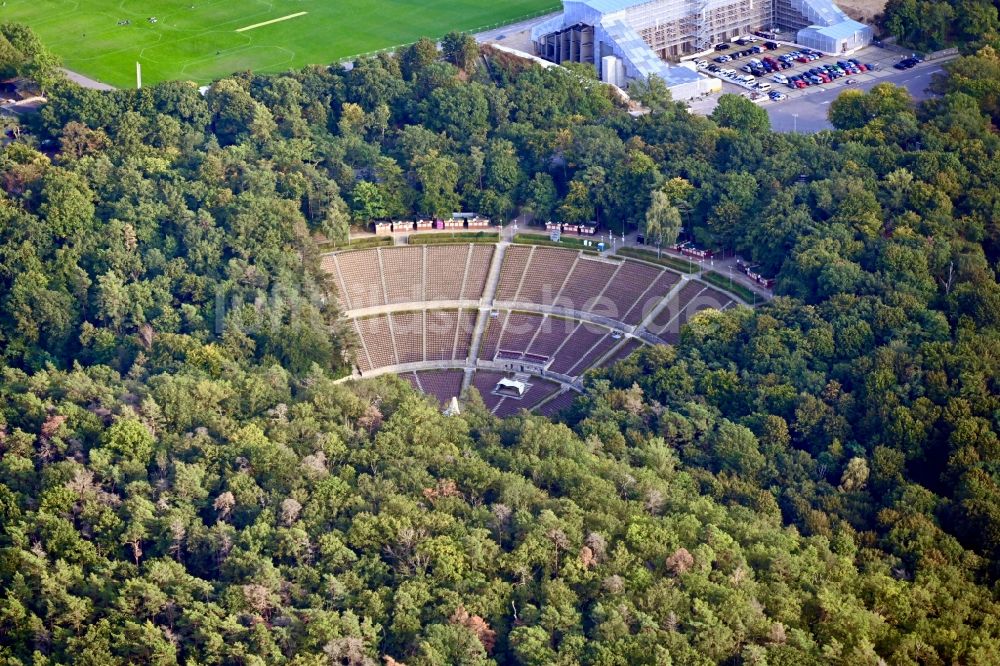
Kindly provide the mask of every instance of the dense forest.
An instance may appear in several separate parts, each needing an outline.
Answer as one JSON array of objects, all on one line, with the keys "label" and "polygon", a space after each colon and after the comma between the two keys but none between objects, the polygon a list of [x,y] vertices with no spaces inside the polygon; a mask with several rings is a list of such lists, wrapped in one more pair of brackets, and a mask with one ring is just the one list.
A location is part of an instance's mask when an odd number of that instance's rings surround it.
[{"label": "dense forest", "polygon": [[[0,664],[24,664],[568,664],[927,665],[1000,663],[1000,285],[999,60],[987,45],[952,63],[938,97],[919,106],[891,84],[843,95],[829,110],[835,130],[812,135],[773,133],[763,110],[742,97],[724,96],[710,118],[693,115],[656,81],[632,91],[652,112],[635,118],[583,67],[541,69],[486,51],[459,34],[359,61],[352,69],[318,67],[271,77],[242,73],[215,83],[205,95],[186,81],[108,93],[84,90],[60,78],[43,46],[20,26],[1,27],[0,68],[37,79],[50,101],[0,152]],[[654,347],[587,379],[587,391],[557,423],[528,414],[497,421],[473,394],[462,417],[449,417],[397,377],[339,385],[352,351],[318,260],[326,242],[344,239],[352,222],[457,210],[636,227],[655,219],[710,246],[737,250],[775,276],[778,297],[764,307],[698,314],[674,347]]]},{"label": "dense forest", "polygon": [[932,51],[948,47],[957,46],[967,49],[980,45],[1000,43],[1000,19],[998,15],[998,5],[992,0],[887,0],[881,20],[882,27],[890,34],[896,37],[902,45],[923,51]]}]

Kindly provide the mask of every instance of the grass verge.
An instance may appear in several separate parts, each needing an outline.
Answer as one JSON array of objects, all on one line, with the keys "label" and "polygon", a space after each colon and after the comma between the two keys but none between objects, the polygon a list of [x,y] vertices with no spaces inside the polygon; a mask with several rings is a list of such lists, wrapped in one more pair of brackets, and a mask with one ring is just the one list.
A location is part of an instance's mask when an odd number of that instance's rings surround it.
[{"label": "grass verge", "polygon": [[755,303],[755,293],[746,287],[734,281],[730,281],[729,277],[718,273],[709,271],[702,275],[703,280],[730,293],[735,295],[748,304]]},{"label": "grass verge", "polygon": [[392,246],[395,240],[391,237],[383,236],[379,237],[373,236],[371,237],[365,237],[354,240],[346,244],[338,244],[328,241],[319,244],[320,249],[324,252],[331,252],[373,248],[378,247]]},{"label": "grass verge", "polygon": [[408,237],[408,243],[412,245],[450,244],[461,243],[496,243],[498,240],[498,232],[482,231],[476,232],[458,232],[450,234],[444,233],[433,233],[413,234]]},{"label": "grass verge", "polygon": [[4,4],[2,20],[23,23],[32,27],[50,50],[70,69],[120,88],[136,87],[136,61],[141,63],[144,86],[163,81],[177,79],[207,83],[237,71],[280,72],[313,64],[331,64],[348,57],[409,44],[424,36],[437,40],[451,30],[474,32],[499,27],[561,8],[556,0],[507,0],[503,3],[474,0],[286,0],[282,2],[193,2],[189,0],[149,0],[142,2],[116,0],[47,0],[40,2],[13,0]]},{"label": "grass verge", "polygon": [[580,238],[562,236],[560,241],[552,241],[549,236],[533,234],[516,234],[513,240],[515,244],[538,245],[580,250],[588,254],[596,255],[599,254],[595,246],[597,241],[593,241],[594,245],[588,246],[584,244],[584,239]]},{"label": "grass verge", "polygon": [[628,257],[634,258],[653,263],[684,273],[696,273],[701,269],[697,263],[691,263],[685,260],[672,257],[662,254],[658,257],[655,252],[629,247],[624,247],[617,250],[618,254]]}]

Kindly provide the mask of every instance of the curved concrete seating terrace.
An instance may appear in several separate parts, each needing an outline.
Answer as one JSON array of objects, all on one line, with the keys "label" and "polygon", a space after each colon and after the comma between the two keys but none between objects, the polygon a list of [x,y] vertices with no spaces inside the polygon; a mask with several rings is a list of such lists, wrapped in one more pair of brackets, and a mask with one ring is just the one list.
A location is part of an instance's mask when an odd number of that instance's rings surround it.
[{"label": "curved concrete seating terrace", "polygon": [[[637,260],[599,257],[561,248],[501,243],[383,247],[330,254],[323,257],[323,267],[332,277],[343,310],[357,338],[355,378],[397,373],[424,392],[445,402],[468,386],[475,386],[492,412],[504,416],[525,408],[552,415],[570,404],[581,386],[580,378],[588,369],[607,366],[626,358],[643,345],[678,341],[681,327],[697,312],[706,308],[726,309],[736,304],[735,299],[716,288],[663,267]],[[520,397],[493,394],[497,380],[513,373],[531,377],[528,390]]]}]

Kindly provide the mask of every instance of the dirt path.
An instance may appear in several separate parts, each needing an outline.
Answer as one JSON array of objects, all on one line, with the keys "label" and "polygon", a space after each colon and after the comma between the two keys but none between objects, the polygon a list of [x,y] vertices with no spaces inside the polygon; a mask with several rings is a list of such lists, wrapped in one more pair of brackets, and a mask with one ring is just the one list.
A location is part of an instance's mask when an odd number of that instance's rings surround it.
[{"label": "dirt path", "polygon": [[114,89],[114,87],[99,81],[87,77],[67,69],[63,68],[62,70],[70,80],[85,88],[105,91]]},{"label": "dirt path", "polygon": [[883,12],[886,4],[886,0],[838,0],[837,5],[846,13],[854,19],[864,23],[870,24],[874,23],[874,18]]}]

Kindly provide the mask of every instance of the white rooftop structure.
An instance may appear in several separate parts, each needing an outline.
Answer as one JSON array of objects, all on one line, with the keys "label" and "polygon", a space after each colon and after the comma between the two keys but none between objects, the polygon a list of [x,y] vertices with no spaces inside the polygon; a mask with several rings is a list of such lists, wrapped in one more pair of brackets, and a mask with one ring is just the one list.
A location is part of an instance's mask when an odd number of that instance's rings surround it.
[{"label": "white rooftop structure", "polygon": [[461,413],[457,397],[453,396],[447,408],[443,410],[443,415],[448,417],[460,415]]},{"label": "white rooftop structure", "polygon": [[538,56],[553,62],[586,62],[596,66],[603,80],[617,84],[654,75],[663,79],[677,99],[692,98],[710,89],[706,77],[694,71],[665,62],[683,55],[711,50],[714,45],[755,31],[779,28],[795,31],[814,48],[831,53],[845,53],[871,42],[871,28],[852,20],[831,0],[563,0],[564,13],[532,27],[532,39]]},{"label": "white rooftop structure", "polygon": [[517,396],[523,396],[528,387],[524,382],[506,378],[501,378],[496,385],[495,391],[503,393],[516,393]]}]

